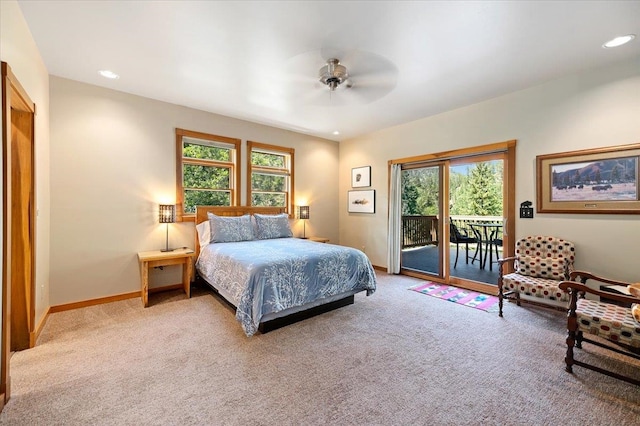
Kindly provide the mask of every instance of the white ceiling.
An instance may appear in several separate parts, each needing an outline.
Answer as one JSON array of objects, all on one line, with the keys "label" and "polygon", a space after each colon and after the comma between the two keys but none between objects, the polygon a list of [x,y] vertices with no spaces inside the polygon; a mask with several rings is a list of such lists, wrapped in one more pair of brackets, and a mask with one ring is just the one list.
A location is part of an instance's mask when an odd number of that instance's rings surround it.
[{"label": "white ceiling", "polygon": [[[604,49],[600,45],[616,36],[631,33],[640,36],[640,1],[277,1],[52,1],[18,1],[50,74],[159,100],[335,140],[346,139],[489,99],[584,69],[598,67],[640,56],[640,38],[618,49]],[[317,82],[318,71],[330,56],[337,56],[349,70],[355,87],[334,92]],[[121,76],[118,80],[107,80],[97,72],[108,68]]]}]

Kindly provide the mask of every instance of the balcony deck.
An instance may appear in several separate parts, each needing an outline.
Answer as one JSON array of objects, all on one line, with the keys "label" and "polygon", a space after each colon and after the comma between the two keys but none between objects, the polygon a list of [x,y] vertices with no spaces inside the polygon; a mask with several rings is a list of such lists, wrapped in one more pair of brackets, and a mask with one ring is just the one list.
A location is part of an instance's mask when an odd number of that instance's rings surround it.
[{"label": "balcony deck", "polygon": [[[450,276],[457,277],[493,285],[497,285],[498,275],[498,268],[496,262],[492,266],[492,270],[489,269],[489,261],[487,258],[487,264],[485,269],[480,269],[479,261],[477,259],[473,264],[470,258],[468,265],[465,261],[465,250],[463,245],[460,246],[459,258],[456,269],[453,266],[456,254],[456,249],[454,244],[450,244],[450,260],[451,258]],[[433,245],[401,250],[401,262],[402,268],[410,269],[419,272],[423,272],[428,271],[432,272],[437,271],[438,259],[438,247]],[[475,251],[475,246],[470,245],[470,257]]]},{"label": "balcony deck", "polygon": [[[402,220],[402,240],[401,263],[402,268],[420,272],[431,272],[437,274],[438,268],[438,252],[439,230],[441,225],[437,216],[421,215],[403,215]],[[488,284],[497,285],[498,275],[498,266],[495,262],[495,252],[492,266],[487,256],[485,268],[481,268],[478,259],[473,264],[470,258],[468,264],[465,260],[466,251],[464,245],[460,243],[460,252],[457,265],[454,269],[454,264],[456,253],[456,247],[453,243],[449,244],[450,252],[450,276]],[[497,239],[502,242],[502,226],[503,218],[495,216],[451,216],[451,223],[455,224],[459,231],[465,235],[471,236],[475,235],[479,241],[485,240],[483,247],[486,251],[486,241]],[[485,227],[484,234],[472,228],[476,224],[480,226],[495,226],[489,235]],[[469,255],[474,256],[477,244],[469,244]],[[501,256],[502,250],[501,242],[498,249]]]}]

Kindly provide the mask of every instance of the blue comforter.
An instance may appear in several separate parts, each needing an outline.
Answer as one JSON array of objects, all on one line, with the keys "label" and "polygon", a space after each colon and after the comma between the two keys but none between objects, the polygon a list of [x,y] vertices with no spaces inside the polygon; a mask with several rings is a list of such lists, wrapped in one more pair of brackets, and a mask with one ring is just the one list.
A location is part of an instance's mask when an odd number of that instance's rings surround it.
[{"label": "blue comforter", "polygon": [[352,248],[294,238],[274,239],[212,244],[202,248],[196,266],[200,274],[213,286],[224,291],[231,302],[237,307],[236,316],[248,337],[255,333],[263,316],[350,291],[366,291],[368,296],[376,290],[376,277],[370,261],[363,252]]}]

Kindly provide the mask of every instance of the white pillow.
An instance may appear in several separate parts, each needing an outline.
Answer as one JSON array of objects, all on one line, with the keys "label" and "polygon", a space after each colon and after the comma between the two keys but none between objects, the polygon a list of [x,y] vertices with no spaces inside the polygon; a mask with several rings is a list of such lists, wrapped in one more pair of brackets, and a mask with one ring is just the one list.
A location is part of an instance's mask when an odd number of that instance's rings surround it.
[{"label": "white pillow", "polygon": [[210,244],[211,238],[210,227],[210,223],[208,220],[201,223],[195,226],[198,234],[198,240],[201,248],[209,244]]}]

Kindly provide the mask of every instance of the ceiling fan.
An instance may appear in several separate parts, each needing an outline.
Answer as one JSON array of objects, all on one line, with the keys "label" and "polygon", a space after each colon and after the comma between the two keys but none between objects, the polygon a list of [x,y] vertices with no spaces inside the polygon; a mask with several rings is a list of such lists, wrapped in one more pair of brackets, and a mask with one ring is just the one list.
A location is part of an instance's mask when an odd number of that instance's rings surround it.
[{"label": "ceiling fan", "polygon": [[319,72],[320,82],[326,85],[333,91],[341,84],[347,82],[347,89],[352,86],[348,79],[349,75],[346,67],[340,64],[339,59],[333,58],[327,59],[327,64],[321,68]]},{"label": "ceiling fan", "polygon": [[398,70],[392,62],[382,56],[369,52],[358,50],[330,49],[323,49],[305,52],[294,57],[287,61],[288,79],[286,86],[289,93],[296,99],[298,103],[317,106],[335,106],[365,104],[372,102],[386,95],[396,86]]}]

